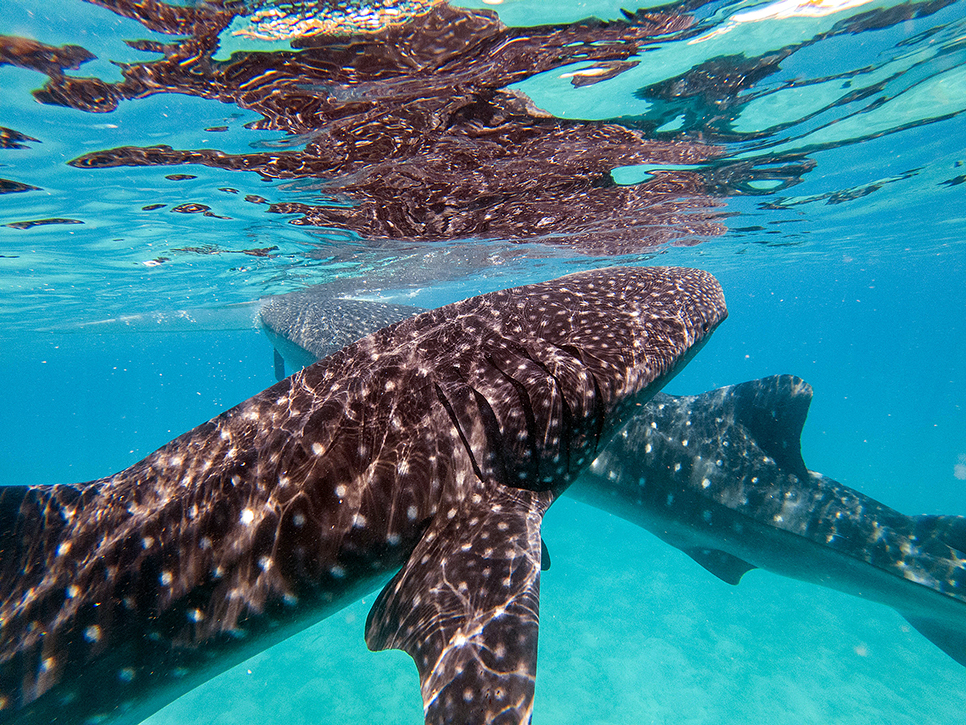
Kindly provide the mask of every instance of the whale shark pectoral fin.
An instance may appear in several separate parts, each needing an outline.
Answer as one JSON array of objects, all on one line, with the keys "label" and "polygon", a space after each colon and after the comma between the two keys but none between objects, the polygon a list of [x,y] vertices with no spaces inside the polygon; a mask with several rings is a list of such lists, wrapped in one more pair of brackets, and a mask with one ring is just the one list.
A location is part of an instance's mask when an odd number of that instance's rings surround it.
[{"label": "whale shark pectoral fin", "polygon": [[691,548],[682,550],[695,561],[707,570],[723,581],[732,585],[737,585],[744,574],[757,567],[721,550],[701,548]]},{"label": "whale shark pectoral fin", "polygon": [[463,502],[452,518],[442,509],[400,572],[391,580],[377,598],[366,622],[366,643],[372,651],[396,647],[412,655],[418,668],[427,725],[443,724],[528,723],[533,701],[537,648],[539,579],[541,559],[540,525],[551,495],[501,487],[496,491]]},{"label": "whale shark pectoral fin", "polygon": [[813,393],[811,386],[800,378],[790,375],[778,375],[735,385],[730,389],[736,419],[747,428],[759,446],[781,466],[798,476],[803,481],[808,480],[808,472],[801,454],[801,436]]},{"label": "whale shark pectoral fin", "polygon": [[903,615],[910,625],[957,662],[966,667],[966,632],[955,630],[934,620],[915,617],[907,615]]},{"label": "whale shark pectoral fin", "polygon": [[541,537],[541,560],[540,558],[541,571],[545,571],[549,569],[551,565],[551,561],[549,551],[544,540]]}]

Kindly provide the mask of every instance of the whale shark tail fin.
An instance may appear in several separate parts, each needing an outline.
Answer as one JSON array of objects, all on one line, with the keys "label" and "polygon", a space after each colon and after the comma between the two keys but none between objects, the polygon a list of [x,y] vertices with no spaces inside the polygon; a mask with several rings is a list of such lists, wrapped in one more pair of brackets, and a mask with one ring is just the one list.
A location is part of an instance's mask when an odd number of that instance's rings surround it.
[{"label": "whale shark tail fin", "polygon": [[803,480],[807,480],[808,472],[801,454],[801,435],[812,397],[812,387],[800,378],[790,375],[777,375],[736,385],[729,390],[736,421],[746,427],[763,451],[774,459],[778,465],[796,475]]},{"label": "whale shark tail fin", "polygon": [[945,624],[934,620],[904,615],[907,622],[919,632],[961,665],[966,666],[966,632],[958,631]]},{"label": "whale shark tail fin", "polygon": [[[923,515],[912,517],[915,539],[919,547],[929,558],[941,560],[942,569],[942,594],[966,602],[966,567],[963,563],[966,558],[966,517],[950,515]],[[954,629],[945,622],[903,614],[907,621],[918,631],[960,664],[966,666],[966,626],[960,629]]]}]

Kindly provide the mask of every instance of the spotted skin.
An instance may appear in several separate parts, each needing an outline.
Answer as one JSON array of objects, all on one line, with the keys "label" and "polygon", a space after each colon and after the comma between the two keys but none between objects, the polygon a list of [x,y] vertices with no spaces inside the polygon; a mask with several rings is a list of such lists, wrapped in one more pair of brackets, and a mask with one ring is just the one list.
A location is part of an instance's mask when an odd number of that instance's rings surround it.
[{"label": "spotted skin", "polygon": [[292,369],[298,370],[319,360],[379,329],[424,311],[420,308],[403,305],[335,298],[322,287],[265,298],[260,305],[259,319],[262,330]]},{"label": "spotted skin", "polygon": [[0,720],[13,723],[137,722],[181,693],[356,598],[400,567],[370,613],[366,639],[372,648],[399,647],[413,655],[419,668],[428,723],[527,722],[532,704],[542,514],[641,404],[690,358],[726,314],[721,288],[707,272],[672,268],[610,268],[484,295],[421,314],[370,335],[198,427],[115,476],[80,485],[5,487],[0,494]]},{"label": "spotted skin", "polygon": [[[966,615],[956,601],[966,602],[966,518],[954,516],[905,516],[829,478],[807,470],[800,451],[800,435],[812,396],[812,388],[799,378],[786,375],[767,378],[695,396],[676,397],[659,394],[649,402],[568,491],[570,495],[639,524],[679,548],[724,581],[737,585],[742,575],[756,566],[892,604],[922,633],[958,661],[966,665]],[[295,315],[319,290],[291,300],[285,332],[304,345],[313,338],[311,315]],[[309,330],[295,337],[301,323]],[[953,601],[936,600],[937,593]],[[363,324],[365,314],[355,316]]]},{"label": "spotted skin", "polygon": [[800,436],[812,396],[812,388],[798,377],[782,375],[730,386],[696,396],[658,395],[621,431],[567,494],[619,515],[647,529],[684,552],[724,581],[737,584],[745,572],[758,567],[881,602],[900,611],[916,628],[960,663],[966,665],[966,518],[957,516],[907,516],[806,467],[800,451]]},{"label": "spotted skin", "polygon": [[[554,494],[499,487],[465,502],[459,517],[440,521],[421,541],[407,565],[381,594],[367,620],[366,639],[373,649],[398,648],[410,653],[418,666],[427,723],[522,723],[530,720],[535,676],[538,621],[539,574],[541,569],[540,522]],[[473,588],[472,580],[481,576],[491,585]]]}]

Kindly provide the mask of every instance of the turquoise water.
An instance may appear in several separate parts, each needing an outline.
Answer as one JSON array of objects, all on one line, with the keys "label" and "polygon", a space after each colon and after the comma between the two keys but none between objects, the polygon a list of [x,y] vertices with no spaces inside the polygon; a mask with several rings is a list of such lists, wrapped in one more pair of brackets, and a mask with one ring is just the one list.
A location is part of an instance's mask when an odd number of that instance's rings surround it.
[{"label": "turquoise water", "polygon": [[[966,120],[966,3],[867,3],[813,17],[785,17],[789,4],[718,3],[690,8],[699,28],[686,37],[670,35],[635,57],[640,63],[610,79],[576,88],[565,75],[597,66],[585,61],[540,73],[513,85],[556,119],[615,120],[658,140],[700,140],[720,147],[720,157],[692,165],[706,182],[723,234],[685,233],[684,241],[613,256],[533,239],[525,245],[490,236],[427,240],[364,235],[350,228],[300,226],[244,196],[257,195],[278,203],[318,196],[309,182],[203,165],[77,168],[65,162],[104,148],[165,144],[176,149],[215,148],[229,154],[305,148],[306,137],[245,127],[260,115],[234,104],[172,91],[122,101],[108,114],[38,103],[30,93],[47,80],[37,69],[0,65],[0,125],[36,140],[0,150],[0,178],[37,188],[0,194],[0,436],[0,483],[48,483],[87,480],[124,468],[175,436],[273,383],[271,347],[254,327],[257,297],[327,281],[347,293],[425,306],[589,267],[633,262],[697,266],[716,273],[726,292],[731,316],[667,392],[693,393],[774,373],[800,374],[816,389],[802,444],[806,465],[907,513],[966,513]],[[547,515],[543,532],[554,562],[542,580],[540,651],[535,723],[959,723],[966,706],[966,672],[885,607],[755,570],[730,588],[648,533],[566,498]],[[417,673],[407,654],[367,652],[361,635],[371,596],[201,687],[150,718],[149,723],[416,723],[421,719]],[[119,62],[144,63],[156,57],[122,44],[127,39],[171,40],[94,3],[0,1],[0,34],[84,47],[98,57],[66,75],[120,82]],[[570,23],[592,14],[617,19],[624,3],[508,1],[492,7],[507,25]],[[218,58],[252,50],[285,52],[287,41],[260,46],[225,32]],[[690,96],[682,77],[720,58],[729,59]],[[613,176],[621,184],[647,180],[662,164],[629,164]],[[738,59],[771,58],[770,73],[754,73]],[[184,203],[205,204],[214,216],[170,211]],[[39,219],[71,219],[82,223],[3,227]],[[677,78],[678,95],[653,90]],[[241,253],[276,246],[268,257]]]}]

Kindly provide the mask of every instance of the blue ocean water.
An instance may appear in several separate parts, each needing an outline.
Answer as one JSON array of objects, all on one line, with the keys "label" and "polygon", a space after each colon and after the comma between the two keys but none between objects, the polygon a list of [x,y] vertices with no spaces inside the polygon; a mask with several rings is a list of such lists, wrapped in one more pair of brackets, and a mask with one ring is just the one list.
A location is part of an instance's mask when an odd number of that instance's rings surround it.
[{"label": "blue ocean water", "polygon": [[[667,392],[689,394],[775,373],[800,374],[816,390],[802,442],[805,464],[906,513],[966,514],[966,68],[966,2],[795,2],[683,5],[699,28],[686,37],[671,35],[634,57],[639,64],[601,82],[574,87],[572,73],[598,68],[587,60],[536,74],[513,85],[553,118],[623,123],[651,138],[708,142],[722,149],[718,158],[693,165],[714,183],[714,211],[727,230],[618,256],[492,237],[433,240],[374,238],[346,229],[300,226],[245,197],[303,201],[318,192],[307,182],[203,165],[79,168],[65,163],[90,152],[126,146],[214,149],[230,154],[303,149],[308,138],[249,127],[260,114],[234,104],[173,91],[122,100],[112,112],[95,113],[34,99],[46,75],[0,57],[0,125],[32,139],[0,147],[0,178],[37,188],[0,193],[0,377],[2,388],[0,484],[74,482],[108,475],[274,382],[271,347],[254,325],[258,297],[324,282],[369,297],[429,306],[594,266],[635,263],[695,266],[714,272],[725,289],[731,316]],[[731,588],[643,530],[566,498],[552,508],[543,527],[554,565],[542,578],[540,651],[535,723],[722,723],[961,723],[966,701],[966,671],[885,607],[757,570]],[[361,634],[374,594],[208,683],[149,718],[149,723],[416,723],[422,718],[416,669],[403,652],[368,653]],[[98,57],[65,75],[121,82],[123,66],[154,58],[123,43],[126,39],[171,40],[112,9],[112,3],[0,1],[0,35],[82,46]],[[489,7],[509,26],[573,23],[589,15],[618,20],[627,3],[509,0]],[[226,34],[220,53],[289,50],[289,42],[261,43]],[[619,184],[640,183],[663,165],[629,164],[613,174]],[[204,204],[212,214],[171,212],[185,203]],[[672,79],[679,91],[662,95],[653,89]],[[44,219],[79,221],[29,226],[17,223]],[[266,257],[242,252],[273,247]]]}]

